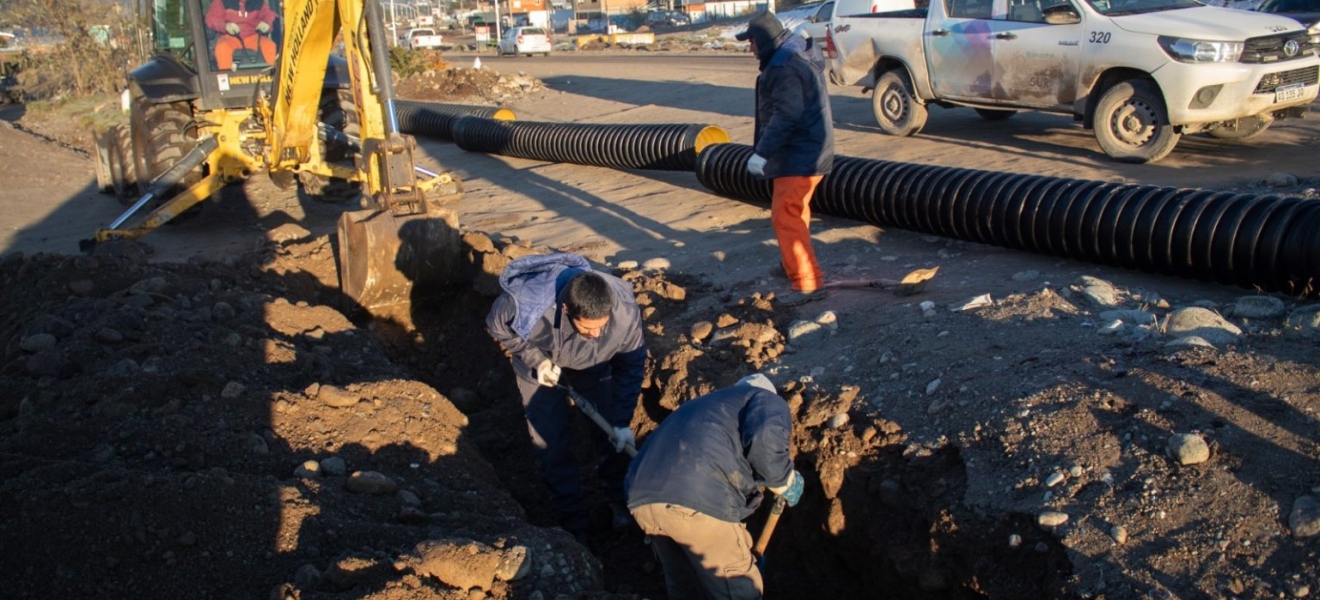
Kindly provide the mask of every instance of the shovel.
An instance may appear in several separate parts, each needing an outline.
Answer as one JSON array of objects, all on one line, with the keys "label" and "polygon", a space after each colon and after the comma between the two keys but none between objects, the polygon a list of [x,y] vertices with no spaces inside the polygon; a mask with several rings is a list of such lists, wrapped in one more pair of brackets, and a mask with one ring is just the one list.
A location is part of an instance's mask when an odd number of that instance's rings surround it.
[{"label": "shovel", "polygon": [[782,497],[776,497],[766,521],[753,549],[754,556],[756,556],[758,569],[764,571],[767,561],[765,554],[772,535],[777,525],[778,521],[786,506],[786,500]]},{"label": "shovel", "polygon": [[[570,402],[580,410],[607,435],[611,444],[615,444],[616,438],[614,429],[603,416],[599,413],[591,402],[567,385],[556,384],[556,387],[567,392]],[[630,457],[636,457],[637,451],[632,443],[628,443],[623,447]]]}]

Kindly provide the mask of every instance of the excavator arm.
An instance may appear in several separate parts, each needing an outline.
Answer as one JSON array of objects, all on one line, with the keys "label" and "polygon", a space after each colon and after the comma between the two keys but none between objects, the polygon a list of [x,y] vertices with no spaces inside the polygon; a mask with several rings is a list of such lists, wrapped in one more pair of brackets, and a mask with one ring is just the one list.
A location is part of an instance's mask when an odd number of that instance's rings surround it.
[{"label": "excavator arm", "polygon": [[270,109],[269,143],[267,161],[275,178],[320,162],[318,147],[318,111],[327,60],[337,37],[342,34],[361,139],[357,180],[363,184],[365,194],[376,204],[403,213],[421,212],[425,188],[433,187],[417,180],[413,157],[415,144],[411,137],[399,133],[394,114],[394,93],[380,3],[367,0],[288,0],[285,5],[285,42]]},{"label": "excavator arm", "polygon": [[[300,173],[360,183],[364,209],[342,213],[337,226],[340,285],[349,312],[361,309],[378,316],[394,316],[431,289],[458,281],[460,248],[457,213],[445,204],[462,196],[462,183],[447,173],[434,173],[415,165],[415,139],[400,132],[394,110],[394,92],[381,6],[377,0],[285,0],[283,10],[284,36],[270,93],[257,93],[255,107],[209,109],[206,117],[212,124],[182,158],[152,180],[143,196],[112,224],[81,244],[88,251],[101,241],[142,236],[214,195],[224,185],[263,167],[277,183],[288,184]],[[322,123],[327,65],[336,40],[342,34],[353,102],[342,102],[339,108],[352,111],[357,128],[356,138]],[[327,162],[324,149],[332,143],[351,151],[353,165]],[[189,31],[201,31],[201,11],[183,11],[192,21]],[[128,225],[137,213],[155,207],[136,227]],[[194,114],[179,112],[178,119],[197,119]],[[216,76],[233,82],[228,72]],[[259,125],[248,127],[254,114]]]},{"label": "excavator arm", "polygon": [[415,166],[415,139],[400,132],[394,110],[394,89],[380,4],[373,0],[285,0],[285,46],[269,111],[267,160],[273,177],[287,176],[299,170],[324,168],[317,140],[329,137],[320,130],[318,110],[327,59],[337,36],[342,34],[361,139],[345,141],[358,149],[354,179],[362,184],[365,210],[343,213],[338,224],[338,250],[341,290],[351,305],[379,316],[410,317],[393,309],[410,307],[412,300],[434,287],[456,281],[460,248],[457,213],[439,202],[458,198],[462,192],[461,183],[447,173],[435,174]]}]

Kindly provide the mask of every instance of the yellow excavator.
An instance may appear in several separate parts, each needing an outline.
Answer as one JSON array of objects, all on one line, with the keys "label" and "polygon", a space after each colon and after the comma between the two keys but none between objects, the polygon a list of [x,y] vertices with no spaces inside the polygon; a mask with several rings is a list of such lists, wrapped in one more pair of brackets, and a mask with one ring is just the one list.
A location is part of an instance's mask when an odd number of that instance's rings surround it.
[{"label": "yellow excavator", "polygon": [[[85,250],[108,240],[140,237],[167,222],[190,213],[226,185],[264,170],[281,187],[300,186],[306,195],[334,203],[359,199],[362,209],[343,213],[338,224],[338,256],[341,291],[355,306],[372,312],[406,303],[420,287],[451,281],[458,273],[459,237],[456,212],[445,205],[462,196],[462,183],[451,174],[430,172],[414,163],[415,140],[399,131],[382,9],[377,0],[282,0],[224,0],[150,0],[154,56],[129,74],[128,122],[97,135],[97,178],[101,189],[118,195],[128,210],[82,245]],[[334,50],[342,42],[342,56]]]}]

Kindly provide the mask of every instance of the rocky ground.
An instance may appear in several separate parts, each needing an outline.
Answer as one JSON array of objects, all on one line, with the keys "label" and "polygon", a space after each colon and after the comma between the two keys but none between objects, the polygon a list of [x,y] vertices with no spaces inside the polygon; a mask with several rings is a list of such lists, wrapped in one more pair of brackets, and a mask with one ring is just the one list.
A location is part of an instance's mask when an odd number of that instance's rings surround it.
[{"label": "rocky ground", "polygon": [[[766,580],[773,598],[1304,598],[1320,592],[1320,309],[1314,299],[1268,295],[1061,261],[1003,273],[989,295],[956,273],[1003,271],[1005,251],[960,241],[914,235],[911,248],[866,246],[827,265],[830,272],[858,276],[939,265],[943,270],[922,294],[901,297],[883,289],[839,291],[826,306],[779,307],[771,275],[732,264],[718,276],[687,273],[663,257],[604,266],[633,283],[645,315],[651,360],[633,427],[643,437],[680,404],[756,370],[769,374],[793,408],[795,461],[809,482],[803,502],[784,516],[770,549]],[[389,320],[370,321],[340,312],[331,239],[324,228],[288,224],[261,231],[261,241],[222,260],[160,265],[139,244],[104,244],[91,256],[7,254],[0,262],[0,385],[15,391],[0,398],[0,536],[3,597],[220,598],[661,598],[660,575],[639,535],[598,529],[585,547],[553,526],[523,430],[507,361],[479,325],[491,301],[492,276],[508,259],[537,250],[494,233],[467,232],[464,252],[472,282]],[[506,90],[456,99],[417,91],[443,89],[434,72],[400,87],[419,99],[486,100],[536,87],[536,81],[495,75],[475,87]],[[78,137],[34,119],[22,125],[76,145]],[[1293,181],[1288,192],[1315,198],[1318,181]],[[39,141],[32,151],[55,157],[70,150]]]}]

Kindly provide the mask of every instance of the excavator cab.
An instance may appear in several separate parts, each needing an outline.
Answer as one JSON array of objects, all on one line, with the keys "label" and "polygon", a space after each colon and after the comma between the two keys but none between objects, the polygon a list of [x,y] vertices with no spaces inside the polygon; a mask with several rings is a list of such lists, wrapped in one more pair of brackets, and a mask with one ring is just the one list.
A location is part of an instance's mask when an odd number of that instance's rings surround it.
[{"label": "excavator cab", "polygon": [[[455,279],[460,247],[456,212],[444,205],[462,196],[462,183],[448,173],[429,172],[414,165],[415,140],[398,130],[381,4],[373,0],[150,0],[154,56],[130,73],[126,99],[130,124],[110,128],[97,135],[97,176],[101,190],[117,194],[128,210],[82,245],[86,248],[110,239],[139,237],[172,220],[190,214],[225,185],[264,170],[282,188],[298,183],[309,197],[336,203],[357,201],[363,210],[344,212],[338,226],[340,286],[351,308],[384,315],[409,302],[422,286]],[[343,57],[332,53],[335,40],[343,37]]]}]

